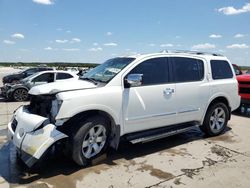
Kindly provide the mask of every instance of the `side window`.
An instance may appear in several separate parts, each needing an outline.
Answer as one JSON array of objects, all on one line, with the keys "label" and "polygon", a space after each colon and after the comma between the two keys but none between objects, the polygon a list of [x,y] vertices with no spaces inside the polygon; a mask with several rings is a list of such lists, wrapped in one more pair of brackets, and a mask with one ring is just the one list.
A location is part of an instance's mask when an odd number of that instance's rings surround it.
[{"label": "side window", "polygon": [[195,58],[176,57],[172,57],[170,58],[173,65],[173,74],[175,82],[184,82],[201,81],[204,77],[204,64],[202,60],[194,59]]},{"label": "side window", "polygon": [[223,60],[212,60],[210,61],[212,72],[212,77],[214,80],[219,79],[224,79],[231,78],[233,77],[233,73],[230,66],[228,62]]},{"label": "side window", "polygon": [[69,74],[65,73],[57,73],[56,78],[56,80],[60,80],[65,79],[73,78],[73,76]]},{"label": "side window", "polygon": [[25,71],[25,72],[27,76],[29,76],[37,72],[37,69],[36,68],[32,68]]},{"label": "side window", "polygon": [[44,82],[49,83],[54,81],[54,73],[46,73],[42,74],[32,80],[32,82]]},{"label": "side window", "polygon": [[169,81],[168,76],[169,69],[168,62],[167,58],[155,58],[153,59],[147,60],[141,63],[134,68],[129,74],[143,74],[142,86],[148,85],[163,84],[168,82]]}]

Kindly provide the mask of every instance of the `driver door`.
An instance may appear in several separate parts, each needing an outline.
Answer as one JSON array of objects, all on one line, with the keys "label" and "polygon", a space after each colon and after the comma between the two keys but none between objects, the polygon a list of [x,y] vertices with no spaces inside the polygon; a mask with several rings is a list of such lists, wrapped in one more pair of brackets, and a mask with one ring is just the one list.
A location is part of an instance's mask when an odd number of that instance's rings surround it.
[{"label": "driver door", "polygon": [[54,82],[55,78],[55,74],[53,73],[45,73],[41,74],[35,78],[33,78],[33,79],[30,83],[30,88],[34,86],[43,84],[47,83]]},{"label": "driver door", "polygon": [[170,82],[171,78],[169,74],[169,63],[167,57],[162,57],[158,58],[154,58],[144,61],[131,70],[128,74],[143,74],[142,79],[142,85],[136,87],[124,88],[123,97],[124,130],[125,135],[127,133],[133,132],[160,127],[172,124],[174,121],[176,116],[175,93],[175,84]]}]

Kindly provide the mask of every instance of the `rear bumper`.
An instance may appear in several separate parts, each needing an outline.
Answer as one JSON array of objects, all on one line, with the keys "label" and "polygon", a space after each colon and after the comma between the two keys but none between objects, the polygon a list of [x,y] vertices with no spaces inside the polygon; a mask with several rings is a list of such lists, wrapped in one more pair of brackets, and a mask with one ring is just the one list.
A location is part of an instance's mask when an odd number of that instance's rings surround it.
[{"label": "rear bumper", "polygon": [[35,164],[50,147],[59,140],[68,137],[65,134],[57,130],[55,125],[45,122],[48,122],[47,118],[42,117],[37,115],[31,114],[24,107],[20,107],[15,113],[11,121],[8,125],[8,136],[9,138],[17,148],[19,155],[26,165],[30,167]]}]

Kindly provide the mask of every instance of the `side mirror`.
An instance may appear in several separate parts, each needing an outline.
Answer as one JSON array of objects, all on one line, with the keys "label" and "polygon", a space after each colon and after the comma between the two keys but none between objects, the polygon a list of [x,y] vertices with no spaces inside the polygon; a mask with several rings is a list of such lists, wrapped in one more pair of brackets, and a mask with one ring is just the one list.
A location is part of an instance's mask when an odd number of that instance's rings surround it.
[{"label": "side mirror", "polygon": [[235,73],[236,75],[240,75],[241,74],[239,70],[236,70]]},{"label": "side mirror", "polygon": [[141,86],[142,84],[142,80],[143,74],[129,74],[125,79],[125,86],[126,88],[130,87],[134,87]]}]

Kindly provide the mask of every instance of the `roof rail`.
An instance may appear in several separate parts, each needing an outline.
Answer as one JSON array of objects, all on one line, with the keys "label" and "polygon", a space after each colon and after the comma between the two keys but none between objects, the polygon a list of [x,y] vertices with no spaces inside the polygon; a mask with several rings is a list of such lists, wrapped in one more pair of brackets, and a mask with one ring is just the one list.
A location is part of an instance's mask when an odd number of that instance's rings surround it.
[{"label": "roof rail", "polygon": [[203,52],[198,51],[184,50],[164,50],[160,52],[163,53],[185,53],[189,54],[202,55],[207,55],[220,56],[224,56],[222,55],[217,53]]}]

